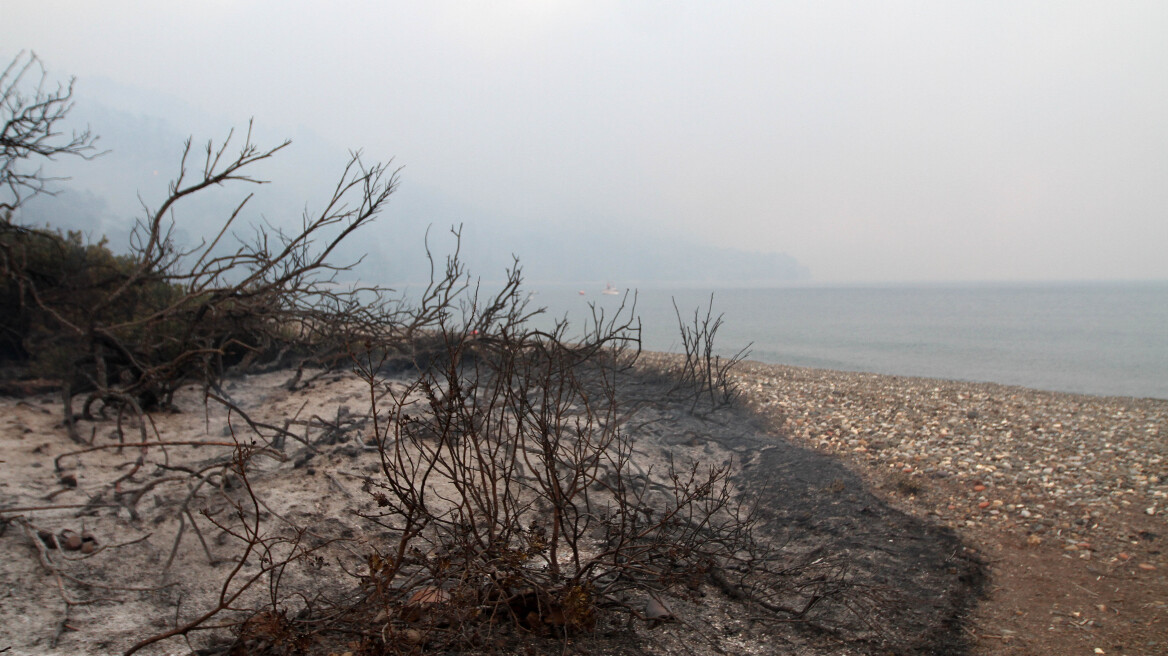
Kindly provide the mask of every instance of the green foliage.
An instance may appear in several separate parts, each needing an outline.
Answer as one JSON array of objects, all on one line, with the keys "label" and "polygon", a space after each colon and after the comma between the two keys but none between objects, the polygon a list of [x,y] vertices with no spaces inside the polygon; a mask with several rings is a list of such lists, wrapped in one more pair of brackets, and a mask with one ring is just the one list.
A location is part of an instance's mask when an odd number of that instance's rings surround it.
[{"label": "green foliage", "polygon": [[[115,336],[130,343],[139,342],[146,318],[181,299],[184,293],[180,286],[157,280],[143,280],[115,296],[115,292],[130,279],[136,265],[131,257],[113,253],[105,239],[91,243],[78,231],[65,232],[19,226],[8,216],[0,224],[0,363],[25,366],[33,376],[60,379],[68,379],[79,362],[91,354],[87,343],[97,326],[109,327]],[[149,326],[155,334],[178,333],[182,327],[172,323]]]}]

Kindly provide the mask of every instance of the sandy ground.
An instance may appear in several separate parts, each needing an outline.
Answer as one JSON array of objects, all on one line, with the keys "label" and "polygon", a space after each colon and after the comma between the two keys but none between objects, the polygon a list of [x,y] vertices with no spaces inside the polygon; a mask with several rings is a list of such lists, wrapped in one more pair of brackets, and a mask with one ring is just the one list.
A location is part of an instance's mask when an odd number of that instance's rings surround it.
[{"label": "sandy ground", "polygon": [[[11,653],[119,653],[141,638],[168,628],[176,616],[206,606],[217,594],[236,540],[202,522],[202,534],[190,529],[191,519],[203,511],[214,513],[225,511],[214,495],[203,494],[189,504],[190,516],[180,512],[191,491],[190,471],[222,472],[234,457],[233,434],[246,443],[249,434],[239,417],[229,417],[218,404],[203,405],[198,390],[189,389],[179,399],[180,412],[154,413],[149,431],[152,440],[205,442],[203,446],[174,445],[88,451],[70,440],[62,426],[59,398],[54,395],[0,400],[0,452],[3,456],[0,496],[4,508],[58,507],[52,510],[7,511],[0,595],[0,647],[11,647]],[[340,466],[320,476],[288,453],[254,456],[255,478],[269,507],[264,513],[294,522],[311,518],[343,534],[357,530],[342,507],[359,485],[343,483]],[[317,414],[335,419],[340,408],[361,400],[363,391],[353,378],[325,382],[304,394],[290,394],[280,387],[289,374],[281,372],[227,385],[228,390],[243,407],[261,412],[264,419],[295,418],[307,421]],[[38,529],[60,538],[67,531],[92,534],[98,547],[92,554],[49,547],[31,537]],[[99,446],[118,445],[113,421],[81,422],[80,429]],[[114,484],[131,470],[141,453],[146,462],[134,476]],[[148,488],[136,504],[114,503],[120,499]],[[187,653],[180,642],[164,653]],[[126,438],[137,441],[139,432],[131,429]],[[318,462],[323,466],[330,456],[321,454]]]}]

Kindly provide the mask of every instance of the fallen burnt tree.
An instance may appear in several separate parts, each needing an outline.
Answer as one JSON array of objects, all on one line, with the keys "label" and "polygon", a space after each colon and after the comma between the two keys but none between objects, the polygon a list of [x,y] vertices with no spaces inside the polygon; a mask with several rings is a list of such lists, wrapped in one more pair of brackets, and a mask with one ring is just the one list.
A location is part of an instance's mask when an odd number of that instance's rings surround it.
[{"label": "fallen burnt tree", "polygon": [[[354,153],[329,199],[292,234],[260,227],[251,240],[236,240],[231,231],[251,196],[243,198],[208,241],[188,249],[175,240],[175,207],[215,186],[263,184],[248,171],[286,146],[263,149],[252,142],[250,128],[239,145],[207,143],[197,157],[189,141],[166,199],[136,224],[127,255],[6,218],[0,228],[4,297],[20,314],[8,345],[44,374],[61,378],[64,424],[77,446],[53,459],[62,490],[84,502],[0,508],[5,525],[17,525],[44,570],[54,576],[66,609],[55,640],[68,628],[72,609],[106,601],[109,594],[162,594],[175,583],[176,554],[190,544],[222,578],[214,595],[197,607],[179,598],[165,629],[136,639],[126,654],[209,633],[204,649],[241,653],[413,653],[421,651],[558,651],[629,626],[687,622],[670,604],[712,589],[770,621],[813,624],[820,608],[833,604],[861,615],[878,599],[878,590],[854,584],[841,561],[815,553],[787,553],[761,529],[752,501],[734,488],[734,459],[653,458],[638,448],[634,427],[646,425],[641,411],[655,403],[677,403],[708,421],[737,397],[727,362],[711,355],[719,318],[682,327],[686,352],[679,382],[634,402],[622,391],[640,354],[639,328],[629,307],[608,318],[599,312],[577,337],[565,322],[534,326],[516,265],[496,295],[481,295],[454,252],[413,303],[388,298],[386,289],[339,289],[330,259],[339,244],[375,219],[396,187],[396,172],[384,164],[368,166]],[[235,400],[223,383],[228,372],[289,366],[289,387],[303,387],[331,372],[355,371],[364,384],[366,407],[334,418],[263,415]],[[345,510],[367,533],[335,532],[275,510],[262,485],[319,457],[329,445],[374,461],[360,474],[323,471],[345,500]],[[221,439],[163,436],[153,419],[192,383],[200,388],[206,415],[212,406],[227,416]],[[147,531],[146,521],[169,530],[155,545],[151,533],[115,544],[45,526],[33,513],[77,509],[76,518],[112,513],[126,527]],[[150,553],[150,585],[122,585],[88,575],[72,555],[76,536],[85,559],[125,548]],[[78,482],[84,459],[127,447],[134,451],[104,480]],[[316,575],[332,563],[343,573],[326,583]],[[359,480],[359,499],[335,476]]]}]

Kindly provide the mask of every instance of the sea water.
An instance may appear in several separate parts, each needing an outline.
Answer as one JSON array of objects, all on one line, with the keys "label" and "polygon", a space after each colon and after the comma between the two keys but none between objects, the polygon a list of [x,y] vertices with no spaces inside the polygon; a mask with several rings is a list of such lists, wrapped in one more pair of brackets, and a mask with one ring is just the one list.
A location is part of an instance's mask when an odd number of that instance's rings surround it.
[{"label": "sea water", "polygon": [[[633,291],[645,350],[679,352],[681,343],[674,301],[688,324],[699,307],[703,318],[713,294],[713,314],[724,319],[716,337],[716,350],[725,357],[749,346],[749,358],[762,362],[875,373],[1009,384],[1041,389],[1092,394],[1168,398],[1168,282],[1141,283],[1084,283],[774,287],[770,288],[672,288],[651,285]],[[567,317],[575,326],[591,315],[591,305],[611,316],[624,302],[627,315],[634,296],[602,294],[603,285],[533,285],[532,304],[548,307],[548,317]]]}]

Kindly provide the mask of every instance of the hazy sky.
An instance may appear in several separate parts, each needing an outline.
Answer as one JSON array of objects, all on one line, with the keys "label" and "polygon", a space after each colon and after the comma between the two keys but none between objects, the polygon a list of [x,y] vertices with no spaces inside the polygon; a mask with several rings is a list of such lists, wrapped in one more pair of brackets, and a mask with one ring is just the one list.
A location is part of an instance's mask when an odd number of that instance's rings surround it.
[{"label": "hazy sky", "polygon": [[231,121],[306,127],[336,143],[404,164],[403,183],[430,187],[470,208],[523,220],[649,225],[722,246],[791,253],[820,281],[1168,279],[1168,2],[986,2],[603,2],[501,1],[483,2],[69,2],[0,0],[0,54],[9,60],[20,49],[34,49],[55,74],[102,78],[170,95]]}]

